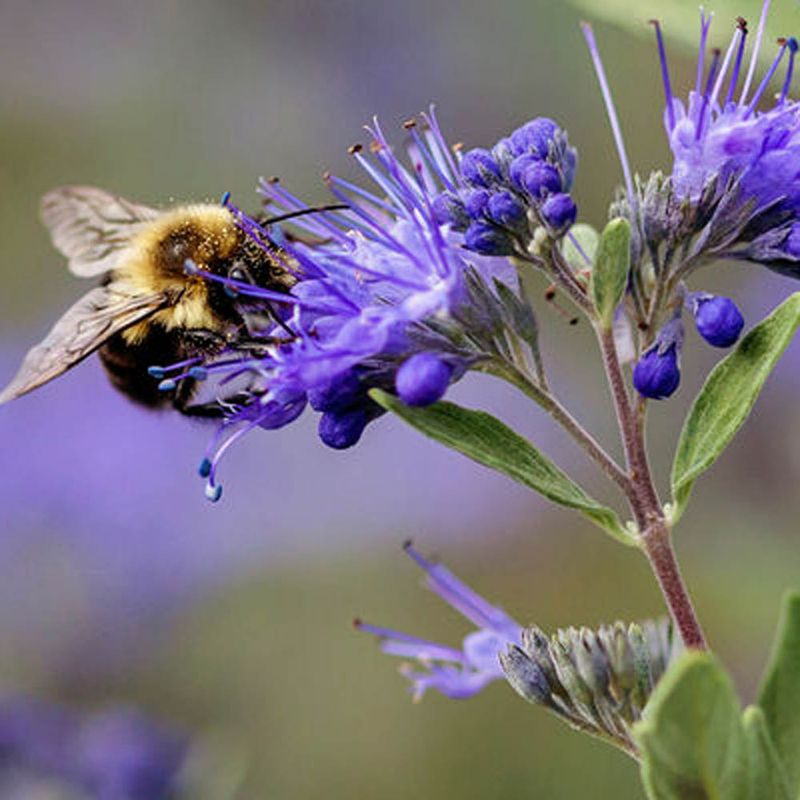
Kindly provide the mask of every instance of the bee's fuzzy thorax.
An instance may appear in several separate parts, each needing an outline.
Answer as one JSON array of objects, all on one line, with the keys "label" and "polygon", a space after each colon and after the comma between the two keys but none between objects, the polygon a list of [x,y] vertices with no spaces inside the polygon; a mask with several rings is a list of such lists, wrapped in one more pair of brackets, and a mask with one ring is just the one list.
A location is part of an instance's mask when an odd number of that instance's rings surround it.
[{"label": "bee's fuzzy thorax", "polygon": [[[219,330],[223,325],[210,308],[208,301],[209,286],[203,278],[186,276],[185,263],[190,260],[201,269],[212,269],[214,264],[229,258],[241,244],[241,234],[235,224],[232,214],[224,207],[207,204],[192,204],[178,207],[165,213],[135,237],[127,254],[118,265],[116,273],[140,288],[143,293],[171,291],[181,293],[181,299],[173,306],[153,316],[151,320],[169,330],[179,328]],[[137,325],[123,332],[125,339],[132,344],[140,341],[146,333],[146,325]]]}]

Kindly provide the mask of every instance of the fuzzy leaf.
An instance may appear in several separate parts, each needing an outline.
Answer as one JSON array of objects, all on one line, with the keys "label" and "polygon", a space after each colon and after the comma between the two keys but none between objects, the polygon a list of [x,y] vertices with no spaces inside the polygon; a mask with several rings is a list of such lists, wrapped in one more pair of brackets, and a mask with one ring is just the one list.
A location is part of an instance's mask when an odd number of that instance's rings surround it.
[{"label": "fuzzy leaf", "polygon": [[464,408],[450,402],[441,402],[425,408],[413,408],[405,405],[396,397],[380,390],[372,390],[369,395],[382,407],[394,413],[417,430],[483,465],[495,470],[536,491],[555,503],[578,510],[615,538],[630,546],[635,544],[631,534],[625,530],[614,511],[596,502],[544,455],[525,439],[490,414]]},{"label": "fuzzy leaf", "polygon": [[686,653],[672,665],[656,687],[645,709],[643,719],[634,727],[634,736],[642,757],[642,778],[649,797],[654,800],[747,800],[747,755],[745,739],[740,720],[740,706],[729,677],[712,655],[695,651]]},{"label": "fuzzy leaf", "polygon": [[747,418],[768,376],[794,335],[800,323],[800,293],[795,293],[746,335],[734,350],[712,370],[690,410],[681,434],[672,471],[672,488],[675,507],[674,518],[679,517],[687,503],[695,480],[714,463]]},{"label": "fuzzy leaf", "polygon": [[747,751],[749,795],[747,800],[795,800],[796,796],[789,791],[785,769],[779,758],[775,745],[770,735],[764,713],[761,708],[751,706],[745,710],[742,721]]},{"label": "fuzzy leaf", "polygon": [[759,706],[763,709],[768,727],[778,752],[785,766],[793,797],[800,797],[800,592],[792,592],[785,598],[783,612],[778,635],[759,695]]},{"label": "fuzzy leaf", "polygon": [[614,311],[623,298],[627,285],[630,266],[630,244],[631,234],[629,222],[621,217],[610,221],[602,231],[592,271],[590,288],[593,301],[601,323],[605,329],[610,329],[613,322]]}]

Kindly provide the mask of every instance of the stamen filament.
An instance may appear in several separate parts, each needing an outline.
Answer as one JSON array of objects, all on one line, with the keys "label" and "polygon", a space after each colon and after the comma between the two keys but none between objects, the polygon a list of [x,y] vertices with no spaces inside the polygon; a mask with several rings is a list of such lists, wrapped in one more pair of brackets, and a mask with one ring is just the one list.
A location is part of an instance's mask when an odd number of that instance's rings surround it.
[{"label": "stamen filament", "polygon": [[696,71],[695,92],[699,95],[701,91],[705,59],[705,52],[708,33],[713,16],[713,12],[706,16],[704,8],[700,6],[701,18],[701,28],[700,43]]},{"label": "stamen filament", "polygon": [[798,42],[794,37],[790,37],[787,41],[787,45],[790,51],[789,62],[785,79],[780,96],[777,105],[783,105],[787,98],[792,82],[795,59],[798,48]]},{"label": "stamen filament", "polygon": [[725,101],[725,107],[732,102],[739,76],[743,59],[744,50],[748,32],[747,23],[743,17],[739,17],[737,21],[738,29],[741,34],[735,63],[733,69]]},{"label": "stamen filament", "polygon": [[755,40],[747,74],[739,101],[742,106],[747,102],[747,98],[758,61],[758,58],[771,0],[764,0],[757,30]]},{"label": "stamen filament", "polygon": [[617,115],[592,28],[588,23],[581,23],[581,27],[588,46],[605,104],[608,118],[611,126],[623,173],[630,206],[634,213],[638,215],[638,204],[636,199],[630,167]]},{"label": "stamen filament", "polygon": [[786,41],[784,41],[777,55],[756,91],[751,102],[747,108],[744,117],[747,118],[755,109],[763,94],[776,71],[788,46]]},{"label": "stamen filament", "polygon": [[655,28],[661,70],[663,86],[665,97],[670,132],[674,129],[676,123],[669,69],[668,65],[663,37],[660,24],[658,20],[654,19],[649,22]]}]

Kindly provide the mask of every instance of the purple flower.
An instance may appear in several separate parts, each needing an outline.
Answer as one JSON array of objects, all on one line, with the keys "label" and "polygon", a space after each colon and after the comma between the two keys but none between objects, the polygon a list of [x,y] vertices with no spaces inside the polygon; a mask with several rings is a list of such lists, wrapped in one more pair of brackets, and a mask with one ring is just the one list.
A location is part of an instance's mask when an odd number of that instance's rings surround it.
[{"label": "purple flower", "polygon": [[[800,209],[800,104],[788,98],[798,45],[795,38],[779,39],[779,49],[771,65],[759,83],[755,85],[756,69],[770,0],[765,0],[748,66],[745,71],[744,53],[748,30],[745,20],[740,18],[725,53],[714,49],[706,71],[706,49],[711,17],[701,13],[701,31],[695,83],[685,103],[673,94],[660,27],[655,23],[666,102],[664,122],[673,156],[672,186],[679,200],[687,199],[696,206],[714,184],[720,192],[729,192],[737,207],[746,209],[743,229],[719,254],[760,262],[774,269],[797,276],[800,272],[797,250],[792,237]],[[781,90],[770,107],[761,111],[757,107],[768,95],[770,82],[783,61],[788,61]]]},{"label": "purple flower", "polygon": [[521,626],[499,608],[492,606],[442,566],[426,559],[408,542],[404,549],[426,574],[425,585],[476,626],[476,630],[466,636],[460,649],[443,645],[393,630],[356,621],[356,628],[380,637],[382,652],[415,660],[418,666],[404,665],[401,671],[411,682],[414,699],[419,701],[428,689],[434,689],[450,698],[461,699],[473,696],[490,683],[503,678],[504,674],[499,661],[499,654],[511,644],[520,644]]},{"label": "purple flower", "polygon": [[[310,398],[312,407],[323,414],[318,431],[323,443],[339,450],[356,444],[368,423],[383,413],[368,395],[370,389],[396,390],[413,404],[433,403],[474,363],[487,356],[479,344],[495,337],[496,325],[490,315],[476,314],[473,294],[477,288],[483,301],[495,297],[493,279],[507,280],[507,262],[467,252],[461,232],[480,199],[490,212],[508,220],[526,216],[516,196],[486,190],[502,177],[502,168],[489,151],[475,149],[461,158],[460,164],[446,144],[432,110],[419,127],[415,121],[405,124],[412,140],[407,162],[393,151],[376,121],[370,129],[371,147],[354,146],[349,151],[376,186],[373,192],[336,176],[326,176],[327,186],[345,210],[326,210],[296,218],[295,223],[314,244],[296,237],[290,240],[248,217],[223,198],[245,232],[260,246],[274,253],[276,241],[289,256],[298,280],[289,295],[221,278],[228,289],[279,309],[280,321],[260,333],[283,341],[266,348],[266,355],[247,359],[226,356],[220,363],[204,365],[204,374],[228,382],[239,378],[249,381],[245,391],[235,400],[201,464],[200,473],[207,481],[208,499],[218,500],[217,462],[234,442],[254,428],[277,428],[294,421]],[[280,215],[308,211],[309,207],[275,181],[262,181],[261,190],[268,206]],[[489,256],[511,253],[510,239],[496,226],[474,221],[465,232],[469,243],[477,224],[489,230],[485,245],[473,249]]]}]

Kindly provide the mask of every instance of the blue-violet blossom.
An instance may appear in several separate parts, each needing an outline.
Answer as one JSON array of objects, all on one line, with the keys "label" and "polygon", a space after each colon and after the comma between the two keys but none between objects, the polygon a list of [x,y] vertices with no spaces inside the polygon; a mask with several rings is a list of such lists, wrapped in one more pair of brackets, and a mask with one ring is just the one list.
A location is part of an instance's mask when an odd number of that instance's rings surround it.
[{"label": "blue-violet blossom", "polygon": [[425,558],[408,542],[404,549],[425,573],[427,586],[479,629],[466,636],[460,649],[436,643],[393,630],[368,624],[358,620],[354,623],[359,630],[379,636],[383,653],[415,660],[418,666],[405,665],[400,670],[411,682],[414,699],[419,701],[428,689],[434,689],[451,698],[462,699],[475,695],[491,682],[505,678],[498,655],[512,644],[520,645],[521,626],[501,609],[491,605],[444,567]]}]

